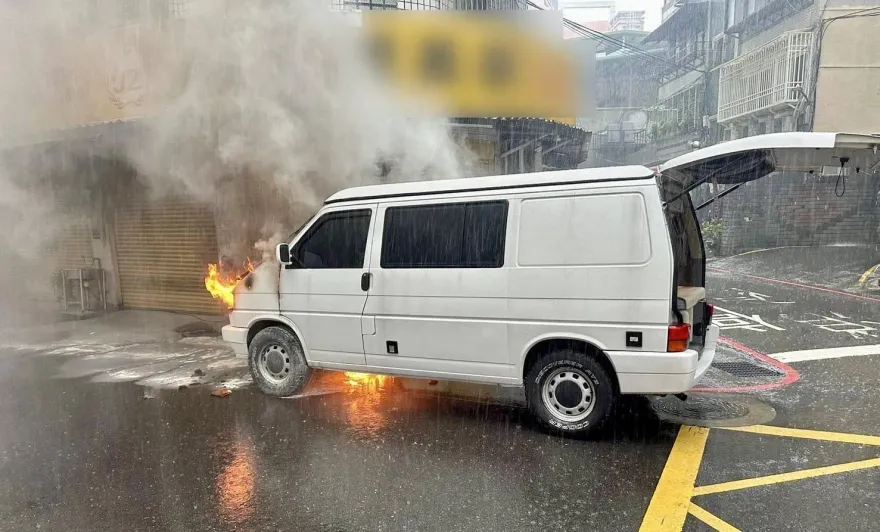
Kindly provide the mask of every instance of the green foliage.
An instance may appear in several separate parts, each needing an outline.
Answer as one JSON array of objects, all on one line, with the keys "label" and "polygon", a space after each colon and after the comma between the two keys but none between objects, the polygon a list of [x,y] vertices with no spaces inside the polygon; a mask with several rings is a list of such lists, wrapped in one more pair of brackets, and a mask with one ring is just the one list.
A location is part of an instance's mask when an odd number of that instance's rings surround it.
[{"label": "green foliage", "polygon": [[701,226],[701,230],[705,244],[712,251],[717,253],[720,249],[723,231],[723,221],[720,219],[714,219],[704,222]]}]

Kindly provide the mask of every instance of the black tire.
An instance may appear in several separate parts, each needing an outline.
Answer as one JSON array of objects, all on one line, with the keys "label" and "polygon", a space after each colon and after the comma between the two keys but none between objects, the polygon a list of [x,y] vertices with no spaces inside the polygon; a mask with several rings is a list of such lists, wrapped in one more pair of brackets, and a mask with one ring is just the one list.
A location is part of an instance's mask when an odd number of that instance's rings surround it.
[{"label": "black tire", "polygon": [[[526,399],[530,410],[544,426],[552,430],[573,435],[581,435],[598,429],[610,416],[617,398],[617,393],[608,371],[590,354],[570,349],[563,349],[544,354],[531,365],[526,375],[525,384]],[[548,384],[548,399],[544,400],[545,383],[552,378],[556,381],[554,385]],[[592,396],[591,406],[585,405],[587,394]],[[559,392],[554,400],[553,391]]]},{"label": "black tire", "polygon": [[312,370],[307,364],[300,341],[293,332],[284,327],[272,326],[259,331],[250,342],[248,359],[251,375],[258,388],[265,394],[276,397],[285,397],[293,395],[302,390],[311,378]]}]

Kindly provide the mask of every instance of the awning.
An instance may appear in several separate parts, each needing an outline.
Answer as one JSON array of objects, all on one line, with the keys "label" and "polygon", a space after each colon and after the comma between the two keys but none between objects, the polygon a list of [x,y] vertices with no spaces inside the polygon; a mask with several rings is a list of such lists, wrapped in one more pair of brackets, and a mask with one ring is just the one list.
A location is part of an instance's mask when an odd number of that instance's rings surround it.
[{"label": "awning", "polygon": [[10,135],[0,138],[0,151],[13,149],[42,144],[75,140],[85,140],[107,135],[122,133],[142,122],[142,118],[129,118],[83,124],[62,129],[50,130],[22,135]]},{"label": "awning", "polygon": [[672,15],[653,31],[645,37],[642,43],[656,42],[668,40],[669,37],[680,32],[685,28],[697,25],[704,27],[709,3],[707,0],[690,1],[684,0],[686,2],[677,9]]}]

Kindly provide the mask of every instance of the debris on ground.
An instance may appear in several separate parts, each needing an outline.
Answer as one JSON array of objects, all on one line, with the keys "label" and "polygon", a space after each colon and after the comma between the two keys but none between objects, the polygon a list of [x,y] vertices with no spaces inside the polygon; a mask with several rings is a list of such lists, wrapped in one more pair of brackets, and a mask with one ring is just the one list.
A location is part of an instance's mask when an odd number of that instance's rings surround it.
[{"label": "debris on ground", "polygon": [[188,387],[187,385],[183,384],[178,386],[178,391],[182,391],[187,389]]},{"label": "debris on ground", "polygon": [[226,388],[219,388],[214,390],[209,394],[213,396],[222,398],[227,396],[231,394],[232,392],[230,389]]},{"label": "debris on ground", "polygon": [[196,369],[193,373],[192,376],[195,377],[201,377],[205,376],[205,372],[204,371],[200,369]]}]

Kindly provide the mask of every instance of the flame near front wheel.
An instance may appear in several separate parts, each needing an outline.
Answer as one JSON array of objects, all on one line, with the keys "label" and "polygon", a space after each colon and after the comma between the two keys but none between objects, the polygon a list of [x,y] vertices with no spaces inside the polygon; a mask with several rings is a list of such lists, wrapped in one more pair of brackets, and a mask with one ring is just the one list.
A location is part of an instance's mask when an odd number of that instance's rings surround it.
[{"label": "flame near front wheel", "polygon": [[234,291],[236,287],[246,275],[254,270],[255,266],[251,260],[247,259],[244,264],[244,269],[240,272],[221,272],[219,264],[208,264],[208,269],[207,274],[204,280],[206,289],[216,299],[221,299],[230,310],[234,305]]}]

